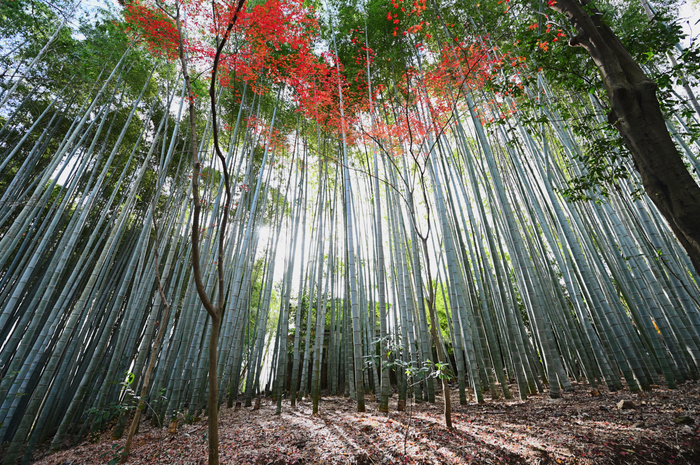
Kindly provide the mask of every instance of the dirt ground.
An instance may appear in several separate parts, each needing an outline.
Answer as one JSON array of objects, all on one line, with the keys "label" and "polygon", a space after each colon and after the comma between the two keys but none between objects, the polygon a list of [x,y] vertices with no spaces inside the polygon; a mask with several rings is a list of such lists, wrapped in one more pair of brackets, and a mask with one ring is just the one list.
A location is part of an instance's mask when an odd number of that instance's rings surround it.
[{"label": "dirt ground", "polygon": [[[566,392],[561,399],[552,400],[545,394],[531,397],[527,401],[487,399],[485,403],[460,406],[457,390],[452,392],[453,430],[445,429],[442,411],[442,396],[434,404],[422,403],[409,405],[406,412],[396,412],[397,396],[390,398],[390,414],[379,414],[377,402],[368,401],[366,413],[356,413],[356,403],[343,397],[322,397],[319,416],[311,415],[311,402],[304,400],[292,409],[287,401],[283,401],[283,413],[277,417],[272,399],[263,399],[261,408],[223,409],[220,416],[220,458],[222,464],[462,464],[466,463],[547,464],[700,464],[700,382],[686,383],[674,391],[656,386],[650,393],[634,394],[626,390],[612,393],[602,390],[595,397],[589,385],[577,384],[574,392]],[[205,419],[191,424],[180,424],[174,433],[144,424],[136,438],[129,464],[207,464],[207,425]],[[35,464],[49,465],[106,464],[118,457],[125,440],[111,441],[107,432],[103,437],[37,460]],[[617,406],[623,400],[631,401],[634,405]]]}]

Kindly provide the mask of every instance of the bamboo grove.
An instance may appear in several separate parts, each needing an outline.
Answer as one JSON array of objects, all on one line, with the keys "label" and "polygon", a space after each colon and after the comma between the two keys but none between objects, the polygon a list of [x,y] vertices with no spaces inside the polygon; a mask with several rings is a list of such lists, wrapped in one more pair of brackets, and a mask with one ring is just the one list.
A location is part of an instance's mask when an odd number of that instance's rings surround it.
[{"label": "bamboo grove", "polygon": [[[45,4],[28,18],[28,1],[3,11],[0,125],[0,437],[5,464],[26,463],[38,446],[56,450],[110,426],[116,439],[127,433],[134,409],[157,425],[199,416],[207,407],[209,382],[217,384],[219,408],[271,395],[279,412],[303,397],[311,397],[314,411],[322,410],[321,392],[352,397],[361,412],[370,398],[387,412],[389,398],[444,403],[449,427],[449,384],[458,389],[460,404],[546,392],[555,399],[577,382],[639,392],[661,382],[671,387],[700,375],[700,280],[688,257],[649,198],[640,193],[640,182],[622,146],[605,144],[604,172],[616,174],[589,186],[591,146],[606,141],[580,132],[580,124],[602,129],[607,120],[597,89],[565,88],[546,72],[548,47],[565,49],[556,21],[532,25],[539,12],[501,2],[440,9],[438,2],[391,0],[357,5],[269,1],[246,4],[232,30],[212,95],[217,121],[206,97],[214,49],[235,6],[224,2],[131,2],[103,18],[75,26],[80,7],[66,1],[58,12]],[[201,165],[196,184],[201,202],[198,245],[204,289],[221,311],[215,381],[208,378],[211,320],[202,305],[192,270],[192,167],[190,146],[194,140]],[[692,173],[698,169],[698,141],[691,136],[700,121],[690,84],[670,91],[676,97],[667,124]],[[219,226],[224,210],[224,175],[212,141],[217,131],[231,182],[231,205],[224,237]],[[655,77],[672,65],[662,49],[644,66]],[[180,44],[193,79],[189,92],[176,50]],[[529,40],[531,54],[519,56],[516,42]],[[564,196],[578,182],[579,200]],[[182,33],[175,28],[175,13],[184,21]],[[682,60],[682,51],[671,49],[668,56]],[[37,26],[43,31],[23,40]]]}]

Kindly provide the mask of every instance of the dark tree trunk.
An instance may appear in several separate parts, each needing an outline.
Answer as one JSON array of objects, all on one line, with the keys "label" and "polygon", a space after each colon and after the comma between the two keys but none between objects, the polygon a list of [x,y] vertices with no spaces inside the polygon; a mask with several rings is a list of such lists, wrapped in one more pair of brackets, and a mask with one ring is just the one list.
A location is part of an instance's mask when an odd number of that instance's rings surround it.
[{"label": "dark tree trunk", "polygon": [[688,171],[669,133],[656,96],[656,83],[647,77],[609,27],[603,23],[601,14],[578,0],[557,0],[550,6],[554,10],[564,14],[576,28],[577,35],[570,40],[569,45],[583,47],[591,56],[599,71],[608,94],[611,111],[608,117],[610,123],[617,128],[631,153],[637,170],[640,174],[646,192],[662,214],[688,254],[697,272],[700,272],[700,188]]}]

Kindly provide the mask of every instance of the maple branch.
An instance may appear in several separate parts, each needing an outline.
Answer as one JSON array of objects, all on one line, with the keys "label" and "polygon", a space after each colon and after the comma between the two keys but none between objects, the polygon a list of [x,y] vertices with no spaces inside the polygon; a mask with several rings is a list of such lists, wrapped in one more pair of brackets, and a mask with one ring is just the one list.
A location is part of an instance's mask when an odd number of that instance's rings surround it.
[{"label": "maple branch", "polygon": [[[211,80],[209,92],[211,105],[213,142],[217,156],[222,164],[224,180],[225,194],[224,210],[219,230],[219,240],[217,266],[219,285],[218,293],[219,317],[223,314],[224,288],[223,253],[225,238],[225,234],[230,206],[231,199],[230,180],[226,159],[221,151],[219,143],[216,104],[216,77],[222,52],[229,37],[230,33],[238,18],[239,14],[246,0],[239,0],[237,7],[233,16],[229,22],[223,37],[217,47],[216,53],[214,57]],[[214,2],[212,1],[213,10],[215,10]]]},{"label": "maple branch", "polygon": [[[428,148],[428,154],[430,154],[438,143],[439,138],[443,135],[455,116],[455,112],[457,105],[457,100],[453,100],[451,114],[440,128],[435,122],[435,117],[431,118],[433,129],[436,135],[436,139]],[[419,159],[414,153],[412,147],[412,142],[410,142],[409,151],[415,163],[418,165],[419,177],[422,189],[421,189],[426,207],[428,219],[430,216],[430,207],[428,202],[427,193],[425,186],[425,171],[427,168],[427,162],[421,167]],[[431,227],[430,221],[428,221],[428,229],[424,235],[418,228],[415,216],[415,212],[408,200],[397,188],[387,181],[377,177],[378,180],[391,186],[400,196],[409,207],[415,230],[422,241],[426,241],[430,233]],[[366,132],[362,124],[360,128],[363,134],[373,140],[382,151],[386,154],[402,180],[411,194],[413,193],[407,181],[401,174],[401,172],[391,156],[380,141],[372,135]],[[458,88],[458,96],[462,91],[469,73],[463,73],[463,78]],[[408,113],[408,101],[406,107],[406,121],[409,132],[410,141],[412,141],[412,135]],[[428,100],[427,106],[431,114],[436,113]],[[370,173],[365,173],[371,177],[375,177]],[[396,113],[394,110],[394,116],[396,119]]]},{"label": "maple branch", "polygon": [[[408,204],[408,200],[407,200],[402,192],[398,190],[396,186],[388,180],[375,175],[362,169],[357,168],[352,166],[346,165],[341,161],[337,160],[334,160],[336,164],[349,170],[367,175],[371,178],[376,178],[380,182],[390,187],[400,196],[402,200]],[[367,133],[363,129],[362,131],[369,137],[373,139],[380,149],[387,155],[394,167],[398,169],[398,168],[391,158],[391,156],[381,144],[381,142],[377,141],[374,137]],[[403,179],[399,171],[399,176]]]},{"label": "maple branch", "polygon": [[155,5],[167,16],[176,21],[177,15],[179,12],[179,3],[177,7],[177,11],[176,15],[171,14],[165,7],[160,0],[155,0]]},{"label": "maple branch", "polygon": [[199,297],[207,312],[213,320],[218,320],[217,311],[208,296],[202,278],[200,263],[199,236],[199,224],[201,208],[201,200],[199,194],[199,185],[198,181],[200,170],[200,163],[198,155],[197,139],[196,134],[196,116],[194,102],[194,94],[192,90],[190,76],[188,70],[184,47],[184,39],[182,29],[182,23],[180,15],[180,4],[176,2],[176,23],[178,34],[178,52],[188,97],[189,105],[188,105],[190,128],[190,148],[193,164],[192,184],[193,198],[192,243],[192,261],[195,284]]}]

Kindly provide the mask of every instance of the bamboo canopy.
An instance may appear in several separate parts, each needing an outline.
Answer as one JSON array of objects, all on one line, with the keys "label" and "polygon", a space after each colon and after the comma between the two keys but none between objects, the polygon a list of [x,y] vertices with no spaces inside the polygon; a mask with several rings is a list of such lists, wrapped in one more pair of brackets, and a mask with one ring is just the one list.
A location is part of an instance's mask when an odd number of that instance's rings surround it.
[{"label": "bamboo canopy", "polygon": [[[372,392],[384,412],[390,395],[434,403],[442,395],[449,426],[449,383],[458,386],[460,404],[546,392],[555,399],[577,382],[639,392],[661,382],[671,387],[700,376],[700,277],[654,203],[641,190],[641,181],[623,147],[605,145],[615,177],[571,191],[587,179],[593,136],[584,136],[577,126],[604,127],[607,111],[596,90],[564,89],[537,65],[547,47],[565,47],[551,22],[528,27],[530,10],[490,3],[539,42],[530,56],[519,58],[487,34],[487,12],[464,7],[461,25],[436,3],[420,1],[405,9],[376,2],[348,6],[272,0],[246,4],[236,18],[229,3],[175,2],[131,2],[78,31],[70,28],[81,7],[68,1],[60,14],[43,5],[44,34],[25,47],[11,29],[4,28],[0,107],[0,438],[6,449],[3,464],[27,463],[38,444],[58,449],[113,424],[115,438],[124,434],[134,409],[158,426],[213,406],[207,387],[217,385],[217,407],[273,395],[279,413],[302,396],[312,397],[314,413],[323,409],[320,392],[352,397],[362,412]],[[698,170],[698,139],[690,136],[700,117],[689,95],[665,121],[687,165]],[[646,65],[651,76],[664,71],[665,54]],[[210,318],[199,295],[208,295],[220,318]],[[211,340],[216,341],[215,380],[210,377]],[[216,78],[210,81],[214,53],[222,45]],[[194,247],[201,270],[201,292],[192,265]],[[388,42],[401,39],[402,50],[393,56]],[[198,242],[192,242],[196,201]],[[198,170],[192,170],[192,153],[198,156]]]}]

